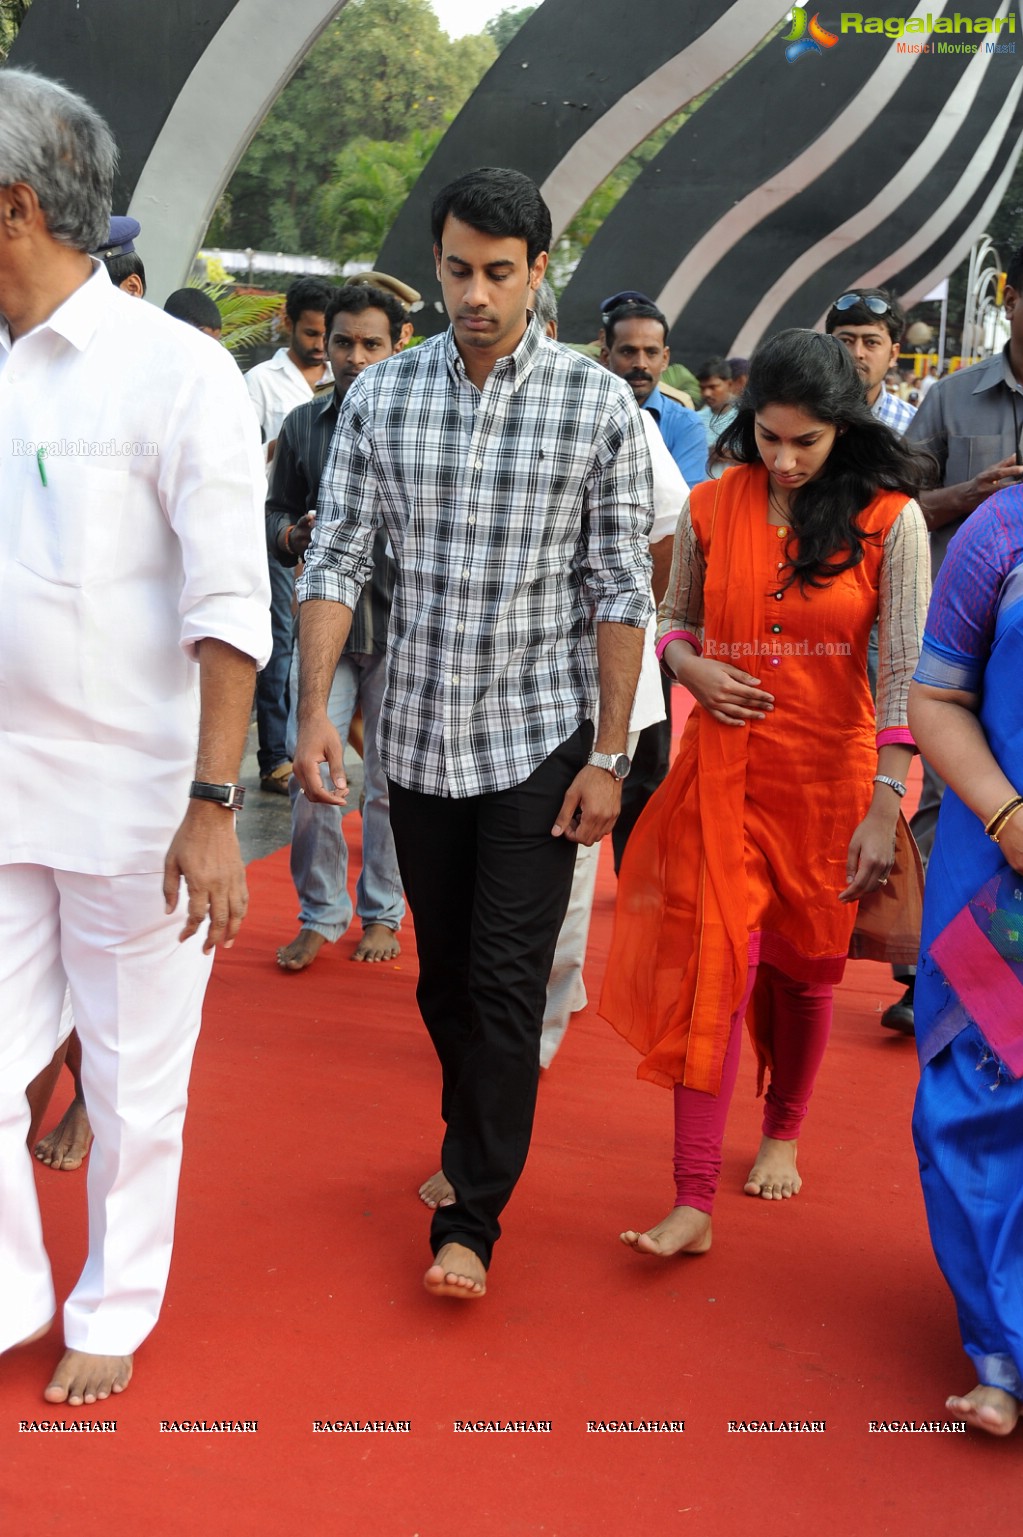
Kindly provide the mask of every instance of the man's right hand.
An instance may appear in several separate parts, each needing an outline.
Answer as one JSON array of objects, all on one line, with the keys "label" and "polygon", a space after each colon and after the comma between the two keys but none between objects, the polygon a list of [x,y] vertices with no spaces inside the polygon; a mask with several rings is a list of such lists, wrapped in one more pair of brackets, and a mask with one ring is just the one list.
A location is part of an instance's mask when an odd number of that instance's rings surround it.
[{"label": "man's right hand", "polygon": [[312,533],[315,520],[315,512],[308,512],[291,527],[289,536],[285,544],[284,539],[285,530],[282,528],[279,541],[281,549],[302,561],[312,540]]},{"label": "man's right hand", "polygon": [[1009,457],[981,471],[968,485],[968,498],[971,504],[971,511],[996,492],[1016,483],[1023,475],[1023,467],[1017,463],[1014,455]]},{"label": "man's right hand", "polygon": [[[310,801],[343,806],[348,802],[348,784],[343,765],[343,748],[338,734],[324,711],[318,715],[299,723],[297,746],[293,761],[293,771],[303,792]],[[321,771],[321,764],[327,764],[330,778],[335,788],[331,790],[324,786]]]}]

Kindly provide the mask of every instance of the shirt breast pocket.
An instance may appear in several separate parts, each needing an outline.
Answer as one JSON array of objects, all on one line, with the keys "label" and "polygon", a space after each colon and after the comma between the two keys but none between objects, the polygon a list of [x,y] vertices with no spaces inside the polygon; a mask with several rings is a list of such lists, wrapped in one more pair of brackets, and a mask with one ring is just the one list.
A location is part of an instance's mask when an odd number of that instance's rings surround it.
[{"label": "shirt breast pocket", "polygon": [[61,586],[84,588],[106,576],[116,551],[129,483],[128,468],[66,458],[45,464],[46,484],[30,481],[22,502],[14,554],[18,563],[44,581]]}]

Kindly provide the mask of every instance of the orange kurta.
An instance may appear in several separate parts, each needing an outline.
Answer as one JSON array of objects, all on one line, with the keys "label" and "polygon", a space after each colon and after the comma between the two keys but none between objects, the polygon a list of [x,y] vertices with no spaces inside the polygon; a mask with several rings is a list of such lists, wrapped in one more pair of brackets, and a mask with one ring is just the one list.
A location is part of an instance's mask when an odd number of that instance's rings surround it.
[{"label": "orange kurta", "polygon": [[630,835],[619,884],[615,932],[600,1010],[643,1055],[638,1076],[718,1092],[731,1018],[745,990],[748,964],[762,960],[807,983],[835,981],[842,976],[857,906],[839,903],[851,835],[869,807],[877,761],[875,714],[865,666],[869,633],[876,616],[884,539],[908,501],[904,493],[879,494],[857,521],[867,537],[863,562],[818,589],[782,588],[786,534],[767,523],[767,473],[760,465],[737,468],[693,491],[690,504],[693,526],[707,563],[704,597],[704,655],[744,668],[775,696],[775,707],[763,721],[723,727],[697,704],[690,717],[675,765]]}]

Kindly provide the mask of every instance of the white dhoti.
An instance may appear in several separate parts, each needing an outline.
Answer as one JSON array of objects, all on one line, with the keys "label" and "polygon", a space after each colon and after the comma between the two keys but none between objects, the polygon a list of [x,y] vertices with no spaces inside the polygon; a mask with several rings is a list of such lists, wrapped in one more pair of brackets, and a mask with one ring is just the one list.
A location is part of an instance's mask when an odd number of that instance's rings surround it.
[{"label": "white dhoti", "polygon": [[63,872],[36,865],[13,864],[0,867],[0,1215],[0,1273],[4,1281],[4,1304],[0,1314],[0,1351],[38,1330],[54,1313],[54,1294],[35,1190],[33,1159],[26,1145],[30,1117],[24,1089],[50,1060],[61,1033],[62,1007],[68,990],[82,1047],[84,1091],[95,1139],[89,1162],[89,1259],[64,1309],[67,1348],[109,1355],[130,1354],[151,1331],[160,1310],[169,1268],[189,1073],[212,956],[202,955],[201,935],[179,944],[184,910],[165,915],[161,873],[108,876]]}]

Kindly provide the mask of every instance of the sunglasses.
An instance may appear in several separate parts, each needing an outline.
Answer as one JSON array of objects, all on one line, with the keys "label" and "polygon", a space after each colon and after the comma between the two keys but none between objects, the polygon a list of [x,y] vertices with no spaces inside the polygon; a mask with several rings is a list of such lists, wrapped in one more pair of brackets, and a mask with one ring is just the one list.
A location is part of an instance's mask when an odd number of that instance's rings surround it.
[{"label": "sunglasses", "polygon": [[844,312],[855,307],[864,307],[872,314],[879,317],[892,312],[890,302],[875,295],[862,295],[855,293],[846,293],[836,300],[832,306],[833,310]]}]

